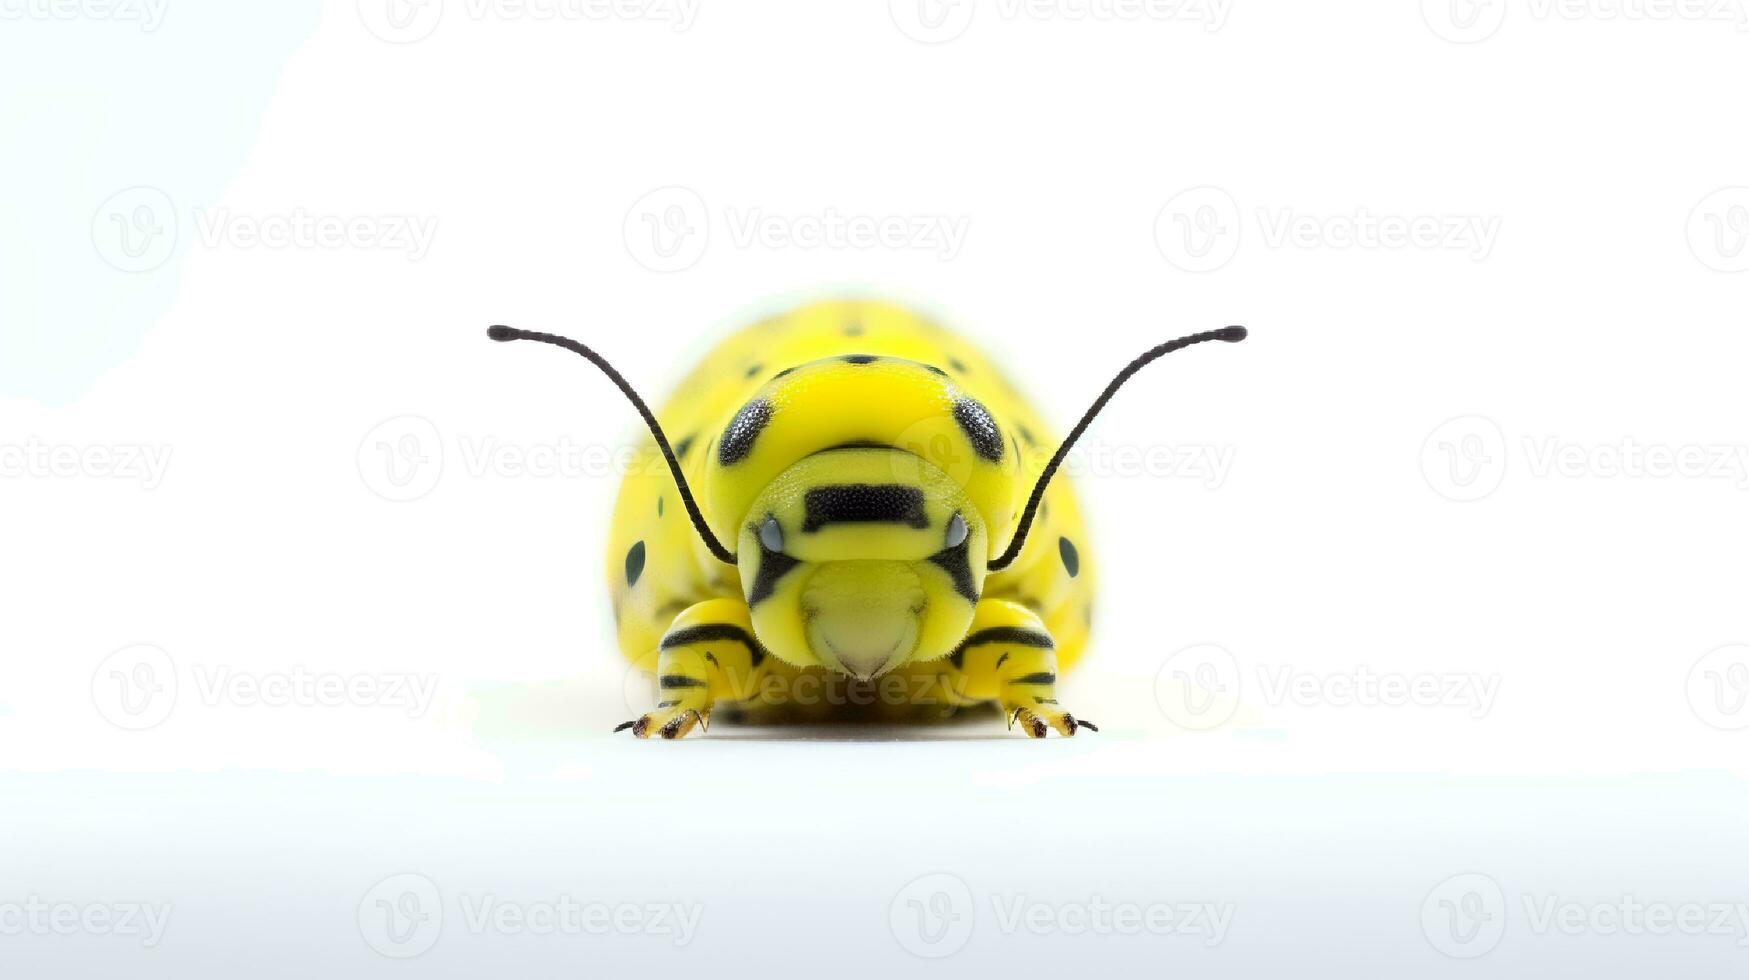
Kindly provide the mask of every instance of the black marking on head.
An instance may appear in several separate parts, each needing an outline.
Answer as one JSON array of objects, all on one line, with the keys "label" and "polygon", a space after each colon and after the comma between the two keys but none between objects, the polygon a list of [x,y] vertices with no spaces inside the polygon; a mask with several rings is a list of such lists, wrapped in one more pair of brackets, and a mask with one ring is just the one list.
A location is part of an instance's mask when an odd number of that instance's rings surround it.
[{"label": "black marking on head", "polygon": [[683,460],[690,449],[693,445],[696,439],[696,434],[692,434],[683,438],[677,443],[673,447],[674,452],[677,459]]},{"label": "black marking on head", "polygon": [[1010,652],[1005,651],[1000,655],[995,664],[995,667],[999,668],[1003,662],[1010,658]]},{"label": "black marking on head", "polygon": [[695,643],[727,640],[741,643],[751,649],[758,647],[757,640],[743,628],[731,623],[707,623],[673,630],[663,636],[658,649],[665,651],[670,649]]},{"label": "black marking on head", "polygon": [[659,682],[661,689],[668,689],[698,687],[706,686],[707,682],[702,679],[675,674],[668,674],[660,677]]},{"label": "black marking on head", "polygon": [[922,491],[918,488],[901,484],[845,484],[809,489],[804,494],[805,519],[802,528],[803,533],[813,533],[826,526],[839,523],[902,523],[919,530],[928,526]]},{"label": "black marking on head", "polygon": [[703,656],[705,660],[713,665],[720,667],[720,664],[712,651],[706,651]]},{"label": "black marking on head", "polygon": [[635,586],[645,567],[647,554],[645,543],[640,540],[632,545],[625,557],[624,568],[626,580],[628,587]]},{"label": "black marking on head", "polygon": [[855,365],[866,365],[881,359],[878,356],[866,354],[852,354],[850,355],[843,355],[840,359],[845,362]]},{"label": "black marking on head", "polygon": [[658,495],[657,510],[658,517],[662,517],[664,514],[664,498],[660,495]]},{"label": "black marking on head", "polygon": [[979,597],[974,585],[969,555],[970,535],[956,547],[947,548],[929,557],[929,561],[947,571],[952,578],[955,591],[969,602],[976,604]]},{"label": "black marking on head", "polygon": [[741,461],[751,452],[754,442],[772,418],[772,406],[768,400],[756,399],[747,403],[738,411],[723,432],[717,450],[717,460],[720,465],[729,466]]},{"label": "black marking on head", "polygon": [[979,402],[969,397],[962,397],[953,404],[953,416],[979,456],[991,462],[1000,462],[1004,454],[1004,441],[1001,431],[987,409]]},{"label": "black marking on head", "polygon": [[961,373],[969,373],[969,368],[963,362],[956,358],[948,357],[948,365],[954,370]]},{"label": "black marking on head", "polygon": [[747,369],[745,375],[746,379],[752,379],[762,372],[764,368],[762,364],[754,364]]},{"label": "black marking on head", "polygon": [[782,378],[792,373],[796,370],[796,366],[791,366],[780,371],[773,376],[773,380]]},{"label": "black marking on head", "polygon": [[779,580],[786,574],[801,564],[800,560],[779,552],[773,552],[760,547],[759,552],[759,564],[746,593],[746,600],[749,606],[756,605],[769,597],[774,593]]},{"label": "black marking on head", "polygon": [[1059,537],[1059,553],[1065,569],[1072,578],[1078,576],[1080,564],[1078,553],[1073,543],[1065,537]]},{"label": "black marking on head", "polygon": [[1037,442],[1035,436],[1023,423],[1018,426],[1019,434],[1023,441],[1030,447],[1037,447]]},{"label": "black marking on head", "polygon": [[1057,676],[1052,672],[1042,671],[1029,674],[1008,682],[1012,684],[1054,684]]},{"label": "black marking on head", "polygon": [[946,377],[948,376],[946,371],[939,367],[931,364],[923,364],[922,366],[927,370],[932,373],[942,377]]}]

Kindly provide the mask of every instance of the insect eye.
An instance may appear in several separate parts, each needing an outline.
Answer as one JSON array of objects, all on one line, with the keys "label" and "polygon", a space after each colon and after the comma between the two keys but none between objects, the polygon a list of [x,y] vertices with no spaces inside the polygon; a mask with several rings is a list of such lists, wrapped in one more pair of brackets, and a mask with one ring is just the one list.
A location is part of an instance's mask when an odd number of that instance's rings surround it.
[{"label": "insect eye", "polygon": [[969,533],[967,525],[962,515],[957,513],[951,519],[947,527],[946,546],[951,547],[957,547],[965,541]]},{"label": "insect eye", "polygon": [[781,552],[783,545],[783,536],[781,528],[775,518],[769,515],[759,529],[758,535],[761,545],[770,552]]}]

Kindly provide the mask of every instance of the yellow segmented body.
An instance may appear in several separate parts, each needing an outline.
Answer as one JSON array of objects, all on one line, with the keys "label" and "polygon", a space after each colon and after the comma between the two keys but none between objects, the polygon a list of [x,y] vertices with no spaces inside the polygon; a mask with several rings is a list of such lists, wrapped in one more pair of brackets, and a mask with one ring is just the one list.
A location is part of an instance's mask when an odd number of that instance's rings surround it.
[{"label": "yellow segmented body", "polygon": [[[712,464],[725,458],[724,437],[765,391],[779,416],[753,446],[753,457],[739,468],[752,474],[761,464],[758,452],[779,453],[779,443],[886,444],[914,453],[964,485],[986,519],[973,541],[984,546],[974,559],[988,561],[1008,543],[1025,500],[1058,442],[1054,431],[982,351],[962,337],[899,305],[863,300],[814,302],[750,325],[721,342],[692,369],[657,413],[708,521],[728,546],[757,547],[745,514],[732,512],[761,489],[762,475],[737,488],[732,468]],[[621,652],[638,667],[655,669],[662,641],[682,612],[710,599],[744,600],[750,591],[741,569],[714,559],[693,531],[673,478],[659,462],[653,440],[645,439],[640,463],[622,480],[605,563]],[[1059,473],[1049,485],[1023,549],[1012,565],[983,579],[982,600],[1008,599],[1032,611],[1054,639],[1057,668],[1072,666],[1087,646],[1095,575],[1081,515],[1070,481]],[[895,433],[893,419],[918,399],[956,399],[963,395],[982,405],[1000,433],[1002,462],[989,462],[990,446],[947,428],[929,420]],[[945,657],[958,640],[926,635],[916,660]],[[875,526],[857,530],[873,549],[881,546],[879,536],[904,534]],[[783,643],[770,646],[781,658]]]}]

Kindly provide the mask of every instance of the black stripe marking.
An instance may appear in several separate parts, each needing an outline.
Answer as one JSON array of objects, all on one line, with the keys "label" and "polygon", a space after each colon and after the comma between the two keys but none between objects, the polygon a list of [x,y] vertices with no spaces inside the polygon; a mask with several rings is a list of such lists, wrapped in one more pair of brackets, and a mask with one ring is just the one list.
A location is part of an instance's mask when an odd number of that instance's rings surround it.
[{"label": "black stripe marking", "polygon": [[706,686],[706,680],[680,675],[669,674],[660,676],[660,687],[664,689],[702,687]]},{"label": "black stripe marking", "polygon": [[733,623],[707,623],[674,630],[665,635],[660,642],[660,649],[665,651],[677,647],[699,642],[718,640],[730,640],[739,642],[751,649],[758,645],[754,637],[743,628]]},{"label": "black stripe marking", "polygon": [[799,560],[779,552],[772,552],[761,547],[759,565],[746,593],[746,599],[750,607],[756,605],[772,595],[780,579],[786,574],[801,564]]},{"label": "black stripe marking", "polygon": [[948,376],[946,371],[939,367],[931,364],[923,364],[922,366],[927,370],[936,375],[944,377]]},{"label": "black stripe marking", "polygon": [[924,498],[921,489],[900,484],[845,484],[808,489],[804,495],[805,518],[802,528],[803,533],[813,533],[826,526],[838,523],[901,523],[918,530],[929,526],[924,511]]},{"label": "black stripe marking", "polygon": [[999,668],[1011,655],[1009,652],[1003,652],[995,663],[995,667]]},{"label": "black stripe marking", "polygon": [[967,540],[962,542],[959,546],[945,549],[929,557],[930,562],[947,571],[952,578],[955,591],[969,602],[976,603],[980,597],[975,587],[971,568],[969,547],[971,538],[968,534]]},{"label": "black stripe marking", "polygon": [[893,445],[875,440],[853,440],[827,447],[819,452],[826,452],[843,449],[897,449]]},{"label": "black stripe marking", "polygon": [[[1008,643],[1013,645],[1054,650],[1054,641],[1048,633],[1023,627],[1001,626],[983,629],[971,634],[962,641],[950,656],[957,666],[962,662],[964,653],[970,648],[992,643]],[[997,662],[997,666],[1009,656],[1005,652]]]},{"label": "black stripe marking", "polygon": [[864,354],[854,354],[850,355],[843,355],[840,359],[853,365],[866,365],[879,360],[879,356]]},{"label": "black stripe marking", "polygon": [[1054,684],[1056,676],[1053,672],[1043,671],[1026,675],[1008,682],[1012,684]]}]

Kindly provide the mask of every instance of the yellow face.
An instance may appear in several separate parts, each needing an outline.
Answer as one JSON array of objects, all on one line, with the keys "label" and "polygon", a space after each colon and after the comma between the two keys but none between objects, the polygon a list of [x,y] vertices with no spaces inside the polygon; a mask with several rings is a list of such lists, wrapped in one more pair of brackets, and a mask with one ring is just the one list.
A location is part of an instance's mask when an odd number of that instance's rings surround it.
[{"label": "yellow face", "polygon": [[866,680],[906,663],[948,655],[968,629],[986,572],[987,527],[962,487],[932,463],[899,448],[850,446],[813,453],[786,469],[756,498],[741,525],[736,556],[756,635],[773,655],[798,666],[823,665]]}]

